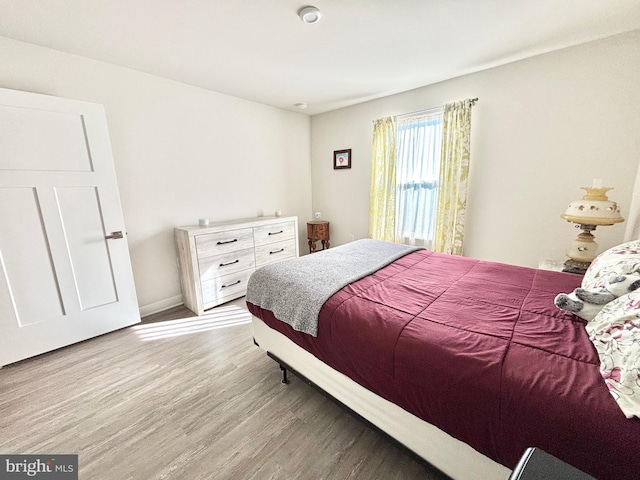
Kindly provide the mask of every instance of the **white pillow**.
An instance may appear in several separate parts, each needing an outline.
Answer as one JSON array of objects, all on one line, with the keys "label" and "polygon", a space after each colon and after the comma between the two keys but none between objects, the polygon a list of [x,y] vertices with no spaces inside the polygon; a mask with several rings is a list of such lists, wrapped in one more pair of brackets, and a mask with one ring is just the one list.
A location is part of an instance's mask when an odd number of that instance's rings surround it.
[{"label": "white pillow", "polygon": [[612,274],[621,275],[640,274],[640,240],[635,240],[611,248],[597,256],[586,271],[582,281],[582,287],[588,289],[599,288],[603,288],[606,278]]},{"label": "white pillow", "polygon": [[600,372],[610,392],[620,408],[627,418],[640,417],[640,289],[622,296],[605,305],[592,321],[585,326],[587,332],[600,358]]}]

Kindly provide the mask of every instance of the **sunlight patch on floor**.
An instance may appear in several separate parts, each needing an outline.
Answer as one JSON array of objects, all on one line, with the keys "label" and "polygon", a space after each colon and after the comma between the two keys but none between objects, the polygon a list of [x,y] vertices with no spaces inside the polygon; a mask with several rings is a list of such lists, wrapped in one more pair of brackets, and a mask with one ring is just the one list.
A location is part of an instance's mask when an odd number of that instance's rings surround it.
[{"label": "sunlight patch on floor", "polygon": [[216,308],[200,316],[196,316],[184,319],[162,321],[160,322],[138,325],[131,327],[143,341],[147,341],[173,337],[189,334],[246,324],[251,322],[251,315],[246,309],[233,305]]}]

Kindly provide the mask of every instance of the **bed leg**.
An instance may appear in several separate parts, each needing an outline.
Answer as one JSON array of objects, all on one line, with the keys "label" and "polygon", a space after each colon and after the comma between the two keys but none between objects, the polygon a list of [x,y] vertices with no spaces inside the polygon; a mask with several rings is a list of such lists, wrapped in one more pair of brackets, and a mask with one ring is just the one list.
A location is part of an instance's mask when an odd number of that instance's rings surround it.
[{"label": "bed leg", "polygon": [[282,378],[281,383],[285,384],[289,384],[287,377],[287,364],[281,360],[275,355],[267,350],[267,356],[271,358],[277,362],[282,372]]},{"label": "bed leg", "polygon": [[288,384],[287,374],[287,370],[284,366],[280,365],[280,368],[282,372],[282,378],[281,383],[286,384]]}]

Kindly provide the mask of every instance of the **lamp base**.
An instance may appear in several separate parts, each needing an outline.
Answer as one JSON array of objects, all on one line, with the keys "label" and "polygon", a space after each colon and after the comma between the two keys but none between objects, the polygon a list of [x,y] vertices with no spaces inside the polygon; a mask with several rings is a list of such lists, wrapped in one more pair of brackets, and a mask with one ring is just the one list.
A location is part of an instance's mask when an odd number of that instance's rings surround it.
[{"label": "lamp base", "polygon": [[584,275],[589,266],[590,266],[591,262],[583,262],[571,259],[569,259],[564,262],[564,267],[562,271],[564,272],[577,274]]},{"label": "lamp base", "polygon": [[589,263],[594,260],[597,255],[598,245],[595,241],[593,234],[591,232],[597,227],[594,225],[579,224],[581,225],[576,225],[577,228],[583,230],[571,244],[566,257],[579,263]]}]

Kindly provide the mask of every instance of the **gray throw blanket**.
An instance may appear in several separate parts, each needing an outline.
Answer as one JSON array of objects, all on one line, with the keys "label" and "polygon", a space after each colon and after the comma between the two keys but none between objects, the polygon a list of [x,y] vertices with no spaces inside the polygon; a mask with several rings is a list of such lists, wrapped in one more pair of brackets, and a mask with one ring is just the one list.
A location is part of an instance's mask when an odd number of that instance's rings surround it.
[{"label": "gray throw blanket", "polygon": [[253,273],[248,282],[246,301],[272,312],[280,320],[288,324],[294,329],[317,337],[318,317],[321,308],[329,297],[345,286],[378,270],[399,258],[420,248],[369,239],[364,239],[294,259],[287,260],[260,268]]}]

